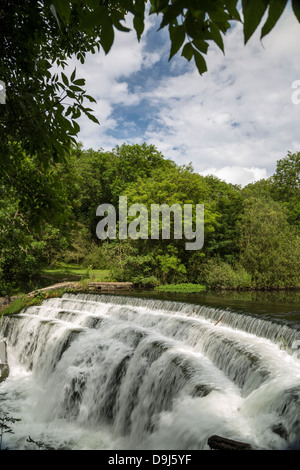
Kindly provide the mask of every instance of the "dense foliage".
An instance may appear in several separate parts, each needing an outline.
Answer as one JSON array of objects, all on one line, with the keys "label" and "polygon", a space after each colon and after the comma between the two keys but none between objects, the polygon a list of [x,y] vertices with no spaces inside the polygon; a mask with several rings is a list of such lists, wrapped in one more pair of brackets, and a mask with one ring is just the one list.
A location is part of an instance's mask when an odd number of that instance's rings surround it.
[{"label": "dense foliage", "polygon": [[[58,259],[99,269],[109,269],[114,280],[130,281],[144,285],[154,285],[168,283],[199,283],[215,288],[239,288],[256,287],[271,288],[300,286],[300,237],[297,204],[299,200],[299,185],[295,176],[299,170],[300,153],[290,154],[278,161],[276,173],[270,178],[249,185],[244,188],[224,182],[213,176],[202,176],[194,172],[191,166],[179,166],[162,156],[153,145],[123,145],[108,152],[73,148],[66,167],[56,167],[53,181],[60,181],[60,190],[56,189],[56,205],[60,201],[64,206],[65,219],[56,220],[48,210],[48,223],[36,231],[30,224],[30,218],[26,210],[26,201],[11,189],[9,195],[2,189],[8,198],[2,208],[0,214],[7,223],[3,225],[1,251],[2,294],[11,282],[19,283],[21,278],[34,277],[42,267]],[[171,239],[145,237],[136,239],[114,239],[98,240],[96,233],[97,216],[96,209],[102,203],[113,204],[117,214],[120,195],[127,195],[128,207],[136,203],[143,204],[150,211],[150,204],[205,204],[205,241],[202,250],[189,251],[185,249],[185,238],[176,239],[171,228]],[[22,171],[25,180],[29,180],[39,195],[41,172],[37,172],[33,164],[25,166],[25,156]],[[282,200],[279,196],[281,184],[285,185]]]}]

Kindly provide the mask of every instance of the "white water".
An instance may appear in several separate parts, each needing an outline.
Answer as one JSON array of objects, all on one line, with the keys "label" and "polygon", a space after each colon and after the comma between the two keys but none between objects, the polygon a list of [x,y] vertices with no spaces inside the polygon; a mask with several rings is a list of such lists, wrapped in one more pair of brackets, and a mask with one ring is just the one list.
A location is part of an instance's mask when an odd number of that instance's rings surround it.
[{"label": "white water", "polygon": [[[39,307],[31,307],[13,318],[5,317],[0,322],[0,335],[7,338],[10,367],[10,377],[0,385],[0,409],[21,420],[13,425],[14,434],[5,434],[3,446],[16,449],[38,449],[35,444],[27,442],[29,436],[36,441],[42,441],[57,449],[132,449],[179,450],[208,449],[207,440],[213,434],[250,443],[254,448],[265,449],[300,448],[300,361],[295,346],[300,339],[299,331],[289,326],[230,311],[182,303],[103,295],[68,295],[60,299],[48,299]],[[214,324],[223,315],[219,324]]]}]

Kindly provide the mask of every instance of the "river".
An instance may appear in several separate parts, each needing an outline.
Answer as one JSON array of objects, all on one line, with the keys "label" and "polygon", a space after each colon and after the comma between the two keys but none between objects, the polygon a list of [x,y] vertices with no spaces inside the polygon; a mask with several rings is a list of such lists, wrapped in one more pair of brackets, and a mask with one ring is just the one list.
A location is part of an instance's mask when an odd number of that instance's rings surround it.
[{"label": "river", "polygon": [[208,450],[207,439],[214,434],[248,443],[254,448],[270,450],[300,449],[300,348],[300,322],[299,293],[244,293],[164,294],[147,291],[123,295],[65,294],[62,298],[46,299],[41,306],[29,307],[19,315],[1,318],[0,335],[7,339],[10,375],[0,386],[0,409],[20,420],[12,425],[14,434],[3,434],[3,446],[13,449],[38,449],[37,445],[29,440],[40,441],[55,449],[107,449]]}]

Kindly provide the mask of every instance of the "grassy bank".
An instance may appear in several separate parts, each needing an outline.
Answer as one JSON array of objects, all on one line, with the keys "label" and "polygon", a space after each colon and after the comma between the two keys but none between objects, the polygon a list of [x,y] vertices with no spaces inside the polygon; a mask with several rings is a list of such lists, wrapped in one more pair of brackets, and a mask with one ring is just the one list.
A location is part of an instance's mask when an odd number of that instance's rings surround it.
[{"label": "grassy bank", "polygon": [[189,293],[202,292],[206,291],[206,286],[198,284],[194,284],[188,283],[186,284],[173,284],[163,285],[155,287],[155,290],[163,292],[185,293]]},{"label": "grassy bank", "polygon": [[20,313],[22,310],[24,308],[36,305],[41,305],[44,300],[50,298],[57,297],[61,297],[64,293],[72,291],[69,289],[62,288],[46,292],[37,292],[34,296],[21,295],[10,303],[7,307],[5,307],[1,313],[1,315],[8,315]]},{"label": "grassy bank", "polygon": [[59,282],[70,281],[76,281],[85,280],[99,282],[112,281],[109,270],[94,269],[84,268],[79,265],[75,265],[64,263],[59,263],[54,267],[43,270],[42,279],[47,282],[47,281],[54,284]]}]

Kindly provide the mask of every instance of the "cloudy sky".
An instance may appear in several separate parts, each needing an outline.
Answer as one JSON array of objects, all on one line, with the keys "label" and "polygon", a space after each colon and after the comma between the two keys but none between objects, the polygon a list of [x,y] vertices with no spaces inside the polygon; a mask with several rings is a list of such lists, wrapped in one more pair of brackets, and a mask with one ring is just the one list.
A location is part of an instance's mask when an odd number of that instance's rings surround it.
[{"label": "cloudy sky", "polygon": [[225,181],[243,185],[272,175],[276,168],[276,161],[290,152],[300,151],[300,104],[293,103],[292,96],[300,97],[292,86],[295,81],[300,79],[300,27],[290,10],[286,10],[273,31],[261,41],[256,33],[244,47],[242,29],[238,24],[225,37],[225,55],[217,48],[211,45],[207,56],[208,72],[200,76],[194,65],[178,55],[168,62],[170,44],[167,31],[157,32],[158,22],[154,16],[147,19],[146,30],[139,44],[134,33],[117,33],[113,47],[106,57],[103,52],[88,56],[85,64],[76,63],[78,77],[85,77],[87,92],[98,100],[92,106],[101,125],[99,126],[84,118],[79,121],[81,128],[79,139],[86,148],[110,150],[123,143],[142,143],[153,144],[165,157],[173,159],[179,165],[192,163],[194,170],[202,174],[214,174]]}]

